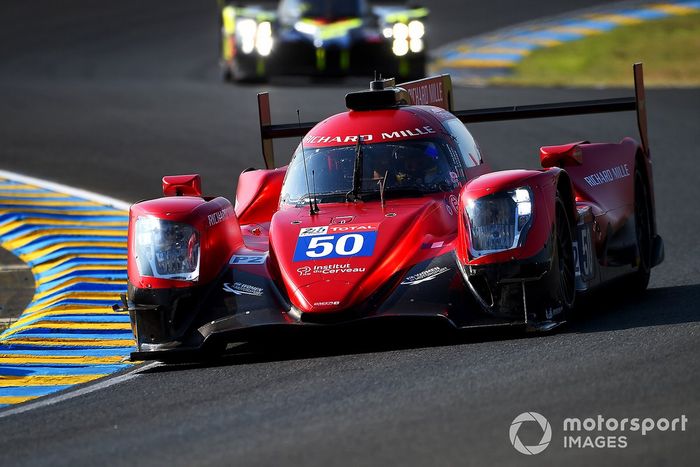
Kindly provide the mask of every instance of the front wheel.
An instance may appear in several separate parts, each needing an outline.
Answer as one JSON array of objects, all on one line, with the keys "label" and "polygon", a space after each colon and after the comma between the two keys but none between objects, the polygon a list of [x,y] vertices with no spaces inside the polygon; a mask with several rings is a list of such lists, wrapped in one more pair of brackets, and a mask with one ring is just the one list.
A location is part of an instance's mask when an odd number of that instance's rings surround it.
[{"label": "front wheel", "polygon": [[570,216],[570,211],[558,192],[555,201],[555,221],[553,237],[551,268],[547,275],[530,289],[530,296],[528,302],[536,305],[537,309],[535,314],[537,321],[563,321],[573,308],[576,294],[575,283],[575,269],[573,243],[573,226]]}]

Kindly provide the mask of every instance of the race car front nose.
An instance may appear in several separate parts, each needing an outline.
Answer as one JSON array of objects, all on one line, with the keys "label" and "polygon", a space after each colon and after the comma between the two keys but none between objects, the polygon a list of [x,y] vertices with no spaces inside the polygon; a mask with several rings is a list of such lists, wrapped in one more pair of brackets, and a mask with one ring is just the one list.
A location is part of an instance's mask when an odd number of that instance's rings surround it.
[{"label": "race car front nose", "polygon": [[356,291],[356,284],[350,281],[333,279],[324,279],[319,282],[315,282],[301,287],[297,290],[296,295],[302,312],[302,316],[309,315],[336,313],[345,309],[353,305],[355,301],[353,297]]}]

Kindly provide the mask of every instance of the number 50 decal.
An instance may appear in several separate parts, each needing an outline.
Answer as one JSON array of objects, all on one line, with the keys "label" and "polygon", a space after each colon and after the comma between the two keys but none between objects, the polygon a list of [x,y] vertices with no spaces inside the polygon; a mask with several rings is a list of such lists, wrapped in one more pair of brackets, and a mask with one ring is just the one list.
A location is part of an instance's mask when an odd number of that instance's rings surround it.
[{"label": "number 50 decal", "polygon": [[372,256],[376,238],[376,231],[371,232],[353,233],[343,234],[307,236],[299,237],[296,246],[293,261],[301,261],[317,259],[336,258],[355,256]]}]

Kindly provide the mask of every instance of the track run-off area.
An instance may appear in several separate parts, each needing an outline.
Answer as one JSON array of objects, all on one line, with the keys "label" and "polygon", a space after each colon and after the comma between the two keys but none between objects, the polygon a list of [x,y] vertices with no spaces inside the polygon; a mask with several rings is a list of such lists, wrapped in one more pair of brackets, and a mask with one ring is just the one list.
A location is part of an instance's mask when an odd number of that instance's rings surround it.
[{"label": "track run-off area", "polygon": [[[659,230],[666,243],[666,261],[654,270],[647,294],[631,297],[612,287],[581,306],[579,316],[560,332],[545,337],[480,332],[449,339],[431,330],[429,337],[404,336],[402,329],[374,340],[359,335],[347,342],[301,341],[265,352],[240,352],[210,364],[142,367],[135,372],[121,360],[130,347],[127,319],[111,310],[126,279],[110,266],[124,265],[124,246],[90,252],[100,263],[78,265],[66,256],[31,265],[31,252],[17,251],[38,281],[52,285],[37,292],[28,311],[91,316],[84,329],[45,327],[28,331],[73,343],[78,335],[111,334],[116,346],[96,349],[86,362],[62,360],[58,365],[82,367],[89,378],[116,370],[112,377],[82,383],[44,398],[0,410],[0,465],[152,465],[516,465],[533,463],[580,465],[661,464],[694,465],[700,454],[698,439],[700,368],[700,278],[697,205],[700,194],[697,140],[700,92],[693,89],[648,90],[649,134],[653,160]],[[308,122],[343,110],[345,92],[366,87],[368,78],[316,83],[305,79],[279,79],[265,85],[227,86],[218,79],[216,2],[126,0],[112,3],[8,0],[0,9],[0,169],[131,202],[160,196],[163,174],[201,173],[205,194],[233,197],[239,172],[262,165],[255,98],[257,91],[270,91],[274,123],[296,122],[296,108]],[[631,113],[471,125],[471,129],[494,168],[537,167],[539,146],[583,140],[614,142],[637,133]],[[432,12],[428,26],[430,49],[511,26],[607,3],[574,0],[570,2],[495,0],[490,2],[422,1]],[[564,448],[562,424],[565,417],[688,417],[687,431],[628,433],[627,448]],[[455,107],[463,109],[630,96],[630,88],[597,90],[456,87]],[[106,237],[125,237],[126,207],[33,183],[0,176],[3,187],[59,202],[66,196],[83,203],[76,216],[95,209],[94,228]],[[514,450],[508,432],[517,415],[534,410],[552,423],[552,442],[543,453],[528,457]],[[63,261],[71,284],[97,284],[115,289],[61,287],[58,275],[39,276]],[[19,240],[37,226],[53,223],[41,220],[9,228],[18,249],[33,244]],[[518,435],[527,444],[535,444],[543,434],[523,428]],[[297,143],[290,140],[275,147],[279,160]],[[38,204],[21,211],[37,217]],[[63,303],[56,309],[41,310],[42,305]],[[72,359],[67,346],[59,358]],[[18,368],[13,377],[21,378],[26,369]],[[67,322],[57,318],[39,326]],[[41,353],[37,366],[49,359]],[[73,274],[85,267],[86,276]]]}]

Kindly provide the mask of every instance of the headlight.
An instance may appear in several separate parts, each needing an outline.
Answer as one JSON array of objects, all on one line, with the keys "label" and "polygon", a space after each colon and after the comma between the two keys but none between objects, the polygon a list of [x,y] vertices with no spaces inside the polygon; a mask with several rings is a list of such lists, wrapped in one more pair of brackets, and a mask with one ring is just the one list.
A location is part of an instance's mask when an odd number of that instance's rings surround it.
[{"label": "headlight", "polygon": [[135,235],[135,244],[137,267],[141,275],[159,278],[189,281],[196,281],[199,276],[200,252],[200,237],[196,229],[191,225],[147,217],[140,217],[136,220]]},{"label": "headlight", "polygon": [[404,39],[394,39],[392,46],[393,53],[397,56],[403,56],[407,54],[409,50],[409,44],[408,40]]},{"label": "headlight", "polygon": [[272,50],[273,42],[272,35],[271,22],[265,21],[258,24],[257,28],[256,37],[256,48],[258,52],[261,56],[268,56]]},{"label": "headlight", "polygon": [[241,40],[241,49],[243,53],[248,54],[254,51],[255,45],[257,24],[255,20],[250,18],[246,18],[238,20],[237,27],[238,33]]},{"label": "headlight", "polygon": [[410,42],[410,48],[411,52],[418,53],[422,51],[424,47],[424,45],[422,39],[411,39]]},{"label": "headlight", "polygon": [[316,25],[307,22],[301,21],[297,21],[294,26],[295,30],[304,34],[311,35],[313,35],[317,32],[318,28]]},{"label": "headlight", "polygon": [[424,24],[420,21],[414,20],[408,23],[408,36],[412,39],[421,39],[424,35],[425,31]]},{"label": "headlight", "polygon": [[527,187],[522,187],[514,190],[485,196],[469,202],[466,207],[467,225],[470,236],[470,253],[476,257],[517,247],[526,236],[532,215],[532,191]]},{"label": "headlight", "polygon": [[403,23],[397,23],[393,25],[393,36],[395,40],[407,40],[409,36],[409,29],[407,25]]}]

